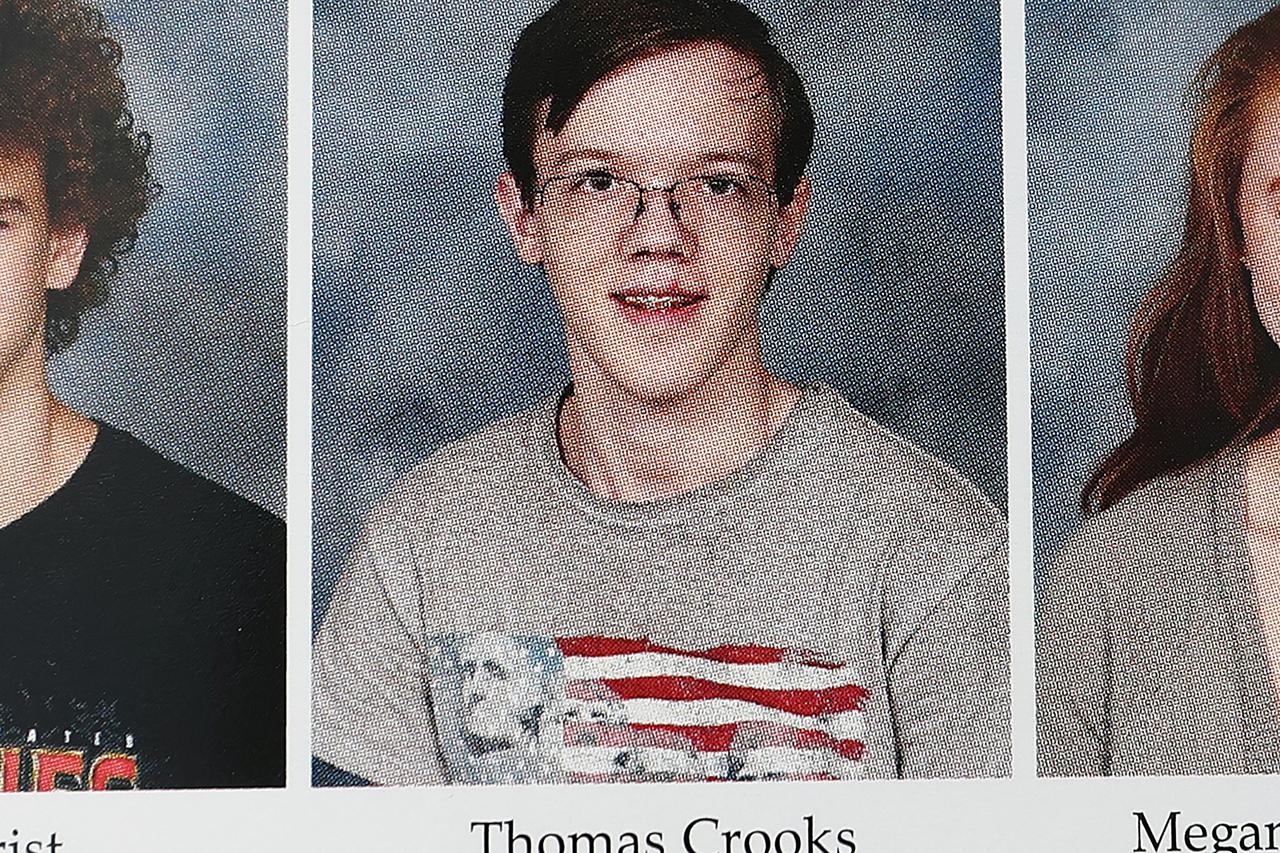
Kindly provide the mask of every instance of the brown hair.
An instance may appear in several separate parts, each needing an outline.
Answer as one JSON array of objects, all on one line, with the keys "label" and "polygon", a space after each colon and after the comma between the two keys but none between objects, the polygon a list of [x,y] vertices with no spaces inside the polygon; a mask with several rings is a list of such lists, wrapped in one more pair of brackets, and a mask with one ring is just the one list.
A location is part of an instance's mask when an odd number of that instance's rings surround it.
[{"label": "brown hair", "polygon": [[90,237],[79,274],[69,289],[49,291],[44,341],[48,352],[61,351],[78,335],[82,313],[105,302],[110,281],[118,269],[120,257],[129,250],[137,239],[137,226],[155,190],[147,164],[150,138],[134,128],[133,116],[126,105],[126,90],[118,70],[122,55],[119,44],[108,36],[101,12],[76,0],[0,0],[0,142],[33,151],[43,162],[50,221],[54,228],[85,227]]},{"label": "brown hair", "polygon": [[801,77],[773,42],[770,28],[759,16],[737,0],[559,0],[523,31],[514,47],[504,89],[503,122],[503,152],[527,204],[532,203],[536,182],[532,151],[544,102],[548,104],[543,125],[554,134],[560,132],[589,89],[607,75],[629,62],[675,47],[698,42],[719,42],[757,61],[782,115],[775,153],[775,185],[781,205],[789,204],[812,152],[815,118]]},{"label": "brown hair", "polygon": [[1086,512],[1106,509],[1152,478],[1187,467],[1232,444],[1250,441],[1280,426],[1280,350],[1261,323],[1253,298],[1251,277],[1244,265],[1243,236],[1238,204],[1243,162],[1261,99],[1280,90],[1280,6],[1235,31],[1204,65],[1194,81],[1195,123],[1190,145],[1188,198],[1181,249],[1139,308],[1132,327],[1128,353],[1128,391],[1136,424],[1132,434],[1102,462],[1084,489],[1081,503]]}]

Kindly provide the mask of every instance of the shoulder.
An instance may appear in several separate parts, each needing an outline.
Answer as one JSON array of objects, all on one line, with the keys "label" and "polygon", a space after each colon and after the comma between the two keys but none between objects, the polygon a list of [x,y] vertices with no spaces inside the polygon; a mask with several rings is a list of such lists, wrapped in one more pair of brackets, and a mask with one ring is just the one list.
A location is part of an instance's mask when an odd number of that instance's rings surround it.
[{"label": "shoulder", "polygon": [[527,409],[492,423],[460,439],[442,445],[402,476],[385,495],[369,519],[368,524],[384,526],[398,524],[421,529],[428,527],[443,513],[451,517],[464,507],[468,513],[504,512],[504,504],[520,500],[520,486],[532,487],[540,478],[548,443],[554,441],[552,434],[556,397],[544,399]]},{"label": "shoulder", "polygon": [[270,512],[230,490],[169,459],[126,432],[104,424],[100,426],[94,449],[95,477],[100,481],[102,489],[121,514],[132,512],[162,520],[172,528],[205,528],[225,536],[235,531],[266,536],[274,534],[283,536],[284,523]]},{"label": "shoulder", "polygon": [[[856,410],[834,390],[818,386],[805,413],[806,429],[794,465],[818,481],[810,494],[827,503],[826,516],[850,540],[847,549],[852,566],[869,561],[881,600],[879,608],[882,634],[889,659],[895,661],[907,642],[929,624],[936,630],[953,632],[956,642],[978,642],[987,653],[998,655],[1007,613],[1007,537],[1004,517],[972,483],[940,460]],[[973,639],[988,630],[992,639]]]},{"label": "shoulder", "polygon": [[1176,472],[1167,474],[1146,483],[1114,505],[1085,519],[1048,567],[1043,586],[1042,605],[1058,608],[1076,603],[1113,602],[1117,611],[1132,612],[1138,602],[1147,602],[1157,608],[1186,598],[1192,590],[1214,582],[1211,576],[1216,570],[1218,546],[1217,520],[1214,509],[1217,457]]},{"label": "shoulder", "polygon": [[1087,518],[1047,568],[1037,588],[1037,613],[1048,624],[1061,624],[1074,633],[1081,630],[1104,631],[1142,648],[1154,637],[1165,637],[1180,624],[1207,624],[1221,598],[1220,560],[1222,547],[1219,514],[1215,505],[1220,457],[1214,458],[1152,480],[1110,507]]},{"label": "shoulder", "polygon": [[878,582],[883,592],[888,641],[897,648],[944,600],[957,599],[968,609],[982,608],[999,621],[1007,600],[1007,535],[1004,517],[972,483],[943,462],[855,409],[833,389],[818,387],[796,461],[797,473],[816,481],[808,492],[827,504],[826,515],[852,539],[851,555],[867,555],[878,568]]},{"label": "shoulder", "polygon": [[838,392],[824,385],[814,389],[810,415],[806,419],[806,435],[802,437],[806,454],[821,461],[806,473],[819,478],[825,492],[893,530],[901,541],[927,539],[968,548],[995,549],[1005,538],[1006,523],[1002,515],[973,483],[944,462],[855,409]]},{"label": "shoulder", "polygon": [[1035,615],[1040,731],[1052,735],[1053,748],[1041,753],[1041,766],[1055,775],[1076,775],[1155,766],[1173,767],[1200,750],[1181,735],[1197,729],[1229,681],[1234,617],[1219,561],[1220,534],[1214,506],[1220,459],[1214,458],[1146,483],[1114,505],[1087,518],[1037,580]]},{"label": "shoulder", "polygon": [[136,584],[152,584],[184,599],[203,598],[217,610],[219,600],[238,606],[245,601],[283,601],[286,535],[284,522],[265,509],[164,456],[126,432],[102,424],[88,460],[76,511],[96,515],[94,546],[128,555]]},{"label": "shoulder", "polygon": [[82,543],[81,558],[120,569],[115,587],[161,602],[181,616],[190,631],[210,631],[208,642],[232,642],[227,626],[235,625],[235,632],[283,625],[286,548],[284,523],[265,509],[158,453],[128,433],[102,424],[90,456],[82,466],[68,524]]}]

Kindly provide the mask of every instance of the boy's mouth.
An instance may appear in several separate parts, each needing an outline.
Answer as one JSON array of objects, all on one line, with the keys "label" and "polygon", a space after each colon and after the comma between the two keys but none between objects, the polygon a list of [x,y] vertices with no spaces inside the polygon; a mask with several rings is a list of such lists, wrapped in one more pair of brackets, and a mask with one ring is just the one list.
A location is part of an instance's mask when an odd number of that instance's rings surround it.
[{"label": "boy's mouth", "polygon": [[699,291],[687,290],[673,284],[659,287],[631,287],[613,292],[611,298],[629,311],[650,314],[679,311],[690,308],[706,299],[708,294]]},{"label": "boy's mouth", "polygon": [[706,294],[690,293],[614,293],[613,298],[624,305],[652,312],[676,309],[687,307],[697,303],[706,298]]}]

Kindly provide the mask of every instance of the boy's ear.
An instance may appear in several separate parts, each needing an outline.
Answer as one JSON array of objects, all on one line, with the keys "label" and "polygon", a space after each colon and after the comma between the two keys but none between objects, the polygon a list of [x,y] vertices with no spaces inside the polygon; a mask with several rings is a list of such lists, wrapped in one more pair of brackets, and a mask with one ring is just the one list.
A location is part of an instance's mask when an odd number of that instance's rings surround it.
[{"label": "boy's ear", "polygon": [[54,230],[50,236],[50,252],[46,288],[54,290],[63,290],[71,286],[79,274],[89,238],[87,228],[81,224]]},{"label": "boy's ear", "polygon": [[537,217],[525,204],[521,190],[514,176],[508,171],[498,177],[494,196],[499,212],[507,226],[520,259],[529,265],[542,263],[544,254],[543,237]]}]

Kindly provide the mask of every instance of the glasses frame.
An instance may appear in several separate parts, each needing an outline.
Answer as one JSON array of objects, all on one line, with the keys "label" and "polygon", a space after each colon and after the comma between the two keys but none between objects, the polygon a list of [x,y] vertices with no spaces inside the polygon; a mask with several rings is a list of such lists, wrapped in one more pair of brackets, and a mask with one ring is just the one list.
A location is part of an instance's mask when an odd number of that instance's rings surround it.
[{"label": "glasses frame", "polygon": [[556,181],[575,180],[595,176],[607,176],[616,181],[633,187],[637,196],[637,202],[630,223],[623,223],[620,227],[634,224],[646,210],[646,195],[651,192],[663,192],[668,198],[668,207],[676,221],[688,225],[681,217],[680,206],[675,196],[676,189],[691,182],[717,178],[737,180],[741,179],[761,185],[769,198],[778,206],[779,192],[775,185],[755,175],[735,172],[707,172],[689,176],[668,185],[645,185],[633,179],[620,176],[607,169],[600,169],[547,177],[536,187],[534,195],[539,204],[544,204],[547,187]]}]

